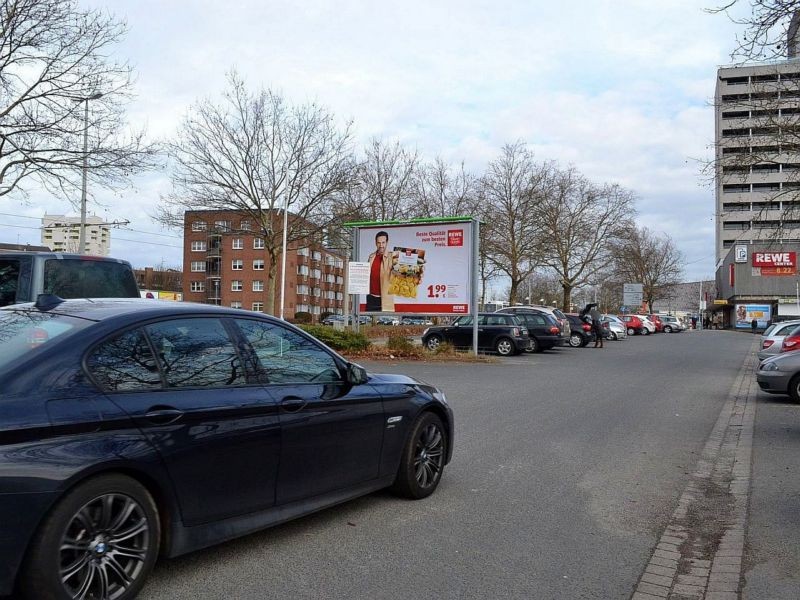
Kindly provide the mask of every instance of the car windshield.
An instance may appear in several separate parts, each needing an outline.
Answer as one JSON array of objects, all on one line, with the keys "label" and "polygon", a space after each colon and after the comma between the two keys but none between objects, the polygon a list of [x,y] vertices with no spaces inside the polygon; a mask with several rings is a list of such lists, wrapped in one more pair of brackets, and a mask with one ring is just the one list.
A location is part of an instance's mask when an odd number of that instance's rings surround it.
[{"label": "car windshield", "polygon": [[47,312],[3,310],[0,314],[0,370],[14,360],[40,351],[57,339],[75,332],[90,325],[92,321]]}]

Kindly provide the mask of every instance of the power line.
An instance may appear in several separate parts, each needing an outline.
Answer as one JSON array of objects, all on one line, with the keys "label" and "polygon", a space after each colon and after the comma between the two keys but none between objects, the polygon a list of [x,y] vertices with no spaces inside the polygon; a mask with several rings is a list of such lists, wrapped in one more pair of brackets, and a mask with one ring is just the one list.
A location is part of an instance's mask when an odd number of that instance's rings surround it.
[{"label": "power line", "polygon": [[[147,242],[147,245],[152,245],[169,247],[174,248],[183,248],[183,246],[168,244],[151,242]],[[131,239],[118,237],[114,237],[113,240],[122,241],[134,242],[142,244],[142,240]]]}]

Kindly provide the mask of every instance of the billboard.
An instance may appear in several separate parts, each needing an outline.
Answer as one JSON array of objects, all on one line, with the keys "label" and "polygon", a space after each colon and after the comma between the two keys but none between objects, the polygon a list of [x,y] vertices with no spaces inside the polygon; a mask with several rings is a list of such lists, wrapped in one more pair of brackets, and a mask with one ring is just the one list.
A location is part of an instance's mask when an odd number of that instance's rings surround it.
[{"label": "billboard", "polygon": [[371,225],[357,229],[357,261],[369,263],[369,293],[359,295],[359,312],[381,312],[439,314],[469,314],[472,291],[471,286],[472,267],[473,227],[472,222],[451,222],[396,225]]},{"label": "billboard", "polygon": [[758,328],[765,328],[771,319],[771,306],[758,304],[737,304],[735,308],[735,328],[751,328],[751,321],[756,318]]}]

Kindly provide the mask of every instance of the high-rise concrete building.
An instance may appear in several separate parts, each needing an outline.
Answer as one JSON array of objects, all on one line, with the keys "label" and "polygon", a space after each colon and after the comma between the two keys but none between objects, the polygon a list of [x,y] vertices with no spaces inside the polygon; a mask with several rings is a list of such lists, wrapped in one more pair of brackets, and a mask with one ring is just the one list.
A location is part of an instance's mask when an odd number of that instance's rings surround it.
[{"label": "high-rise concrete building", "polygon": [[42,244],[57,252],[82,253],[99,256],[105,256],[109,254],[110,246],[110,229],[99,216],[88,216],[86,222],[85,247],[82,252],[79,246],[80,224],[80,217],[74,217],[62,215],[46,215],[42,219],[42,231],[41,238]]},{"label": "high-rise concrete building", "polygon": [[718,69],[715,99],[716,113],[716,258],[718,265],[736,243],[800,242],[800,59],[792,58],[784,61],[727,67]]}]

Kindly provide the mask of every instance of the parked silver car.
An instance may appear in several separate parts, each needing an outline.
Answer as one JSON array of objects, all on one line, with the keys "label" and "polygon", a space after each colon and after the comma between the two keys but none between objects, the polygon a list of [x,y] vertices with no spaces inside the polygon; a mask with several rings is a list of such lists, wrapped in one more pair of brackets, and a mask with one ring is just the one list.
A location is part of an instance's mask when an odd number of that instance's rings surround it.
[{"label": "parked silver car", "polygon": [[604,315],[601,321],[604,328],[608,330],[609,332],[608,338],[615,340],[627,339],[627,329],[624,323],[615,317]]},{"label": "parked silver car", "polygon": [[680,332],[684,331],[686,327],[681,320],[674,316],[668,315],[658,315],[661,320],[663,324],[663,329],[665,333]]},{"label": "parked silver car", "polygon": [[800,351],[791,351],[772,356],[761,362],[757,368],[756,376],[759,387],[765,392],[775,394],[788,394],[796,402],[800,402]]},{"label": "parked silver car", "polygon": [[766,330],[761,337],[760,349],[757,353],[757,357],[762,361],[768,358],[776,355],[780,352],[783,340],[789,334],[800,325],[800,320],[793,320],[775,324]]}]

